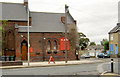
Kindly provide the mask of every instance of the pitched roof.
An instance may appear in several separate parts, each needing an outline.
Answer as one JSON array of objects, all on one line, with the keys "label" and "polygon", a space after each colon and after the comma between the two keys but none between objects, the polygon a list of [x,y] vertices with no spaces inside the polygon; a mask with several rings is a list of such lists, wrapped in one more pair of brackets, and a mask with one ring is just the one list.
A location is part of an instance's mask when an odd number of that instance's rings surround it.
[{"label": "pitched roof", "polygon": [[120,24],[118,22],[117,26],[116,26],[108,33],[110,34],[111,33],[115,33],[119,31],[120,29]]},{"label": "pitched roof", "polygon": [[88,46],[87,49],[94,49],[99,50],[104,49],[104,46],[100,46],[102,45],[98,46]]},{"label": "pitched roof", "polygon": [[27,18],[26,7],[24,7],[24,4],[16,3],[6,3],[2,2],[1,4],[0,2],[0,15],[2,15],[2,17],[0,17],[0,20],[21,20],[19,21],[23,20],[21,21],[27,21]]},{"label": "pitched roof", "polygon": [[[31,21],[30,33],[31,32],[63,32],[65,31],[65,27],[63,23],[61,21],[61,17],[66,15],[64,14],[66,13],[52,13],[48,12],[50,13],[46,12],[31,12],[30,10],[30,15],[32,23]],[[2,13],[2,20],[12,20],[23,21],[27,21],[27,14],[26,7],[24,7],[24,4],[8,3],[0,3],[0,6],[2,6],[1,10],[3,11],[1,13],[0,11],[0,16]],[[72,22],[72,24],[74,23],[74,19],[73,18],[70,14],[71,13],[68,13],[67,20],[67,21],[70,25]],[[27,26],[25,27],[26,26],[21,26],[19,27],[18,28],[18,32],[27,32]]]},{"label": "pitched roof", "polygon": [[[65,27],[63,23],[61,21],[61,17],[65,15],[64,13],[53,13],[39,12],[30,12],[31,19],[32,23],[31,22],[30,32],[64,32],[65,31]],[[18,31],[21,32],[27,32],[27,27],[19,27]],[[72,21],[74,20],[69,17],[72,17],[68,15],[68,19],[67,17],[68,21],[68,23],[75,23]]]}]

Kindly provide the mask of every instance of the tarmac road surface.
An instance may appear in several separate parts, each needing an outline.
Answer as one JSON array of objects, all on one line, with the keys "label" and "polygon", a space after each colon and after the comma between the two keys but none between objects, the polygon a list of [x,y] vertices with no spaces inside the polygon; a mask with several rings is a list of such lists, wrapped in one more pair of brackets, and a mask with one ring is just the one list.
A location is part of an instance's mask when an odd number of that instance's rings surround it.
[{"label": "tarmac road surface", "polygon": [[109,63],[108,64],[100,63],[94,63],[90,64],[84,64],[76,65],[62,66],[47,67],[41,67],[27,68],[23,68],[9,69],[3,69],[2,71],[2,75],[99,75],[106,70],[110,70]]}]

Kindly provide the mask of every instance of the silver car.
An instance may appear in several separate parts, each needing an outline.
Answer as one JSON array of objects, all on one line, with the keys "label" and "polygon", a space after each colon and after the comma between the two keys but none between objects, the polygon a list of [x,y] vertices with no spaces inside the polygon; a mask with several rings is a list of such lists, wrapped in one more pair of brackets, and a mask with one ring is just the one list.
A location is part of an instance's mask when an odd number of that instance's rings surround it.
[{"label": "silver car", "polygon": [[90,55],[87,53],[84,54],[83,55],[82,53],[81,58],[86,58],[84,59],[89,58],[90,58]]}]

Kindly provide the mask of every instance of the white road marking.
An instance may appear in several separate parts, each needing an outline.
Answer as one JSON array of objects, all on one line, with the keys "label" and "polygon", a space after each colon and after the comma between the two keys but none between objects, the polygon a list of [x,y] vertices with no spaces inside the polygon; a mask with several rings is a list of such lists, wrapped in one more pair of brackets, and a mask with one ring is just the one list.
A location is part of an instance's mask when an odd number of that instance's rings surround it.
[{"label": "white road marking", "polygon": [[105,64],[110,64],[110,62],[106,62],[108,63],[103,63],[98,65],[97,68],[98,72],[100,73],[104,73],[104,70],[102,66]]}]

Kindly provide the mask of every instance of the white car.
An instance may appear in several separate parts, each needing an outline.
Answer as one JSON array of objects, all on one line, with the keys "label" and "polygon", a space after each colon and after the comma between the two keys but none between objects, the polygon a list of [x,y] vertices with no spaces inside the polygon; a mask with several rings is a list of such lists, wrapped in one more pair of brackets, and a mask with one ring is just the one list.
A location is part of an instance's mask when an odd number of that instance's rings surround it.
[{"label": "white car", "polygon": [[84,54],[83,55],[82,53],[81,58],[86,58],[84,59],[89,58],[90,58],[90,55],[87,53]]}]

